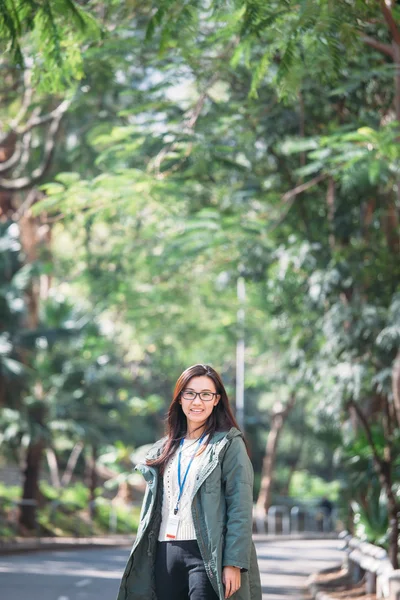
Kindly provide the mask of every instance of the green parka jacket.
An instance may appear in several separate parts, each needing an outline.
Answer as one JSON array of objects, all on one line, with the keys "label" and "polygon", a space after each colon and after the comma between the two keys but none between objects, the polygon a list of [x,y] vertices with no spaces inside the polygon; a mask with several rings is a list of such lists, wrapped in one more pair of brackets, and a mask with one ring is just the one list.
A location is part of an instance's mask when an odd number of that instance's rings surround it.
[{"label": "green parka jacket", "polygon": [[[222,581],[222,570],[224,566],[236,566],[241,568],[241,587],[231,598],[235,600],[262,600],[261,587],[256,554],[252,538],[252,511],[253,469],[247,453],[241,432],[235,428],[231,428],[229,432],[216,432],[209,442],[210,446],[207,459],[198,474],[193,494],[192,515],[198,543],[208,576],[220,600],[224,600],[224,589]],[[157,600],[155,592],[154,577],[155,552],[161,520],[162,496],[163,479],[158,475],[158,468],[140,464],[134,467],[142,473],[147,483],[147,487],[143,502],[138,531],[122,579],[117,600]],[[147,454],[146,459],[154,458],[160,454],[166,437],[156,443]]]}]

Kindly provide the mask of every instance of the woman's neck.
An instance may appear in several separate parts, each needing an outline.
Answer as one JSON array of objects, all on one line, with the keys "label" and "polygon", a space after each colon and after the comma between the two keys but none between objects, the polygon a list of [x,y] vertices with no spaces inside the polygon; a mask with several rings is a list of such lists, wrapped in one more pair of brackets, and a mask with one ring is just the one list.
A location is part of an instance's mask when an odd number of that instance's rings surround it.
[{"label": "woman's neck", "polygon": [[196,428],[192,429],[188,428],[185,438],[188,439],[196,439],[200,438],[204,431],[205,431],[205,427],[201,427],[203,428]]}]

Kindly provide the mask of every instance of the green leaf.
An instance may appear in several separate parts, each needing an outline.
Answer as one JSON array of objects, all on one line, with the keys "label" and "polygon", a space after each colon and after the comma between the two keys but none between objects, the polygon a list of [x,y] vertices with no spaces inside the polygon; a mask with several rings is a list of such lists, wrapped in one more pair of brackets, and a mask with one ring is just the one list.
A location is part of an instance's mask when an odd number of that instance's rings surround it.
[{"label": "green leaf", "polygon": [[278,145],[278,148],[281,153],[287,156],[294,154],[311,150],[318,148],[318,140],[315,138],[288,138]]},{"label": "green leaf", "polygon": [[378,160],[374,160],[369,164],[368,173],[369,179],[371,184],[374,185],[379,181],[381,170],[381,162]]}]

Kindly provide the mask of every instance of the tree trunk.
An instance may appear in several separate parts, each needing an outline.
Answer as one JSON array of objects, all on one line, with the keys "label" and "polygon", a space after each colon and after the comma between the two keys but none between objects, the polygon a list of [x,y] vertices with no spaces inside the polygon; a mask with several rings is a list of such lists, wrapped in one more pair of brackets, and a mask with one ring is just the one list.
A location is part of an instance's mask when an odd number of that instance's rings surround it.
[{"label": "tree trunk", "polygon": [[281,495],[284,496],[288,496],[289,494],[290,489],[291,481],[295,472],[300,461],[302,452],[303,444],[303,439],[301,439],[301,443],[299,447],[297,452],[296,457],[290,464],[289,469],[289,474],[287,479],[281,491]]},{"label": "tree trunk", "polygon": [[60,481],[58,464],[56,455],[53,448],[47,448],[46,453],[47,463],[49,468],[51,480],[53,487],[57,488],[61,487]]},{"label": "tree trunk", "polygon": [[75,468],[79,457],[81,453],[84,446],[80,441],[74,447],[69,457],[68,462],[61,480],[61,487],[67,486],[70,482]]},{"label": "tree trunk", "polygon": [[397,423],[400,429],[400,349],[393,364],[392,373],[392,382],[393,400],[393,404],[395,412]]},{"label": "tree trunk", "polygon": [[384,458],[381,457],[375,445],[369,421],[360,407],[355,401],[351,400],[348,405],[353,407],[361,424],[364,429],[368,442],[372,450],[374,467],[379,479],[380,484],[386,495],[388,503],[389,533],[389,558],[394,569],[399,569],[398,553],[399,549],[399,519],[400,507],[396,497],[392,479],[393,463],[393,455],[390,437],[386,439],[386,445],[384,449]]},{"label": "tree trunk", "polygon": [[[383,13],[388,28],[392,38],[392,44],[394,68],[394,103],[396,119],[400,125],[400,31],[395,18],[393,15],[391,6],[388,5],[385,0],[380,0],[382,13]],[[399,216],[395,200],[390,200],[387,217],[387,233],[388,245],[392,252],[398,253],[400,247],[400,243],[398,231]],[[400,203],[400,179],[397,182],[397,203]]]},{"label": "tree trunk", "polygon": [[273,478],[273,474],[279,438],[281,431],[286,420],[295,403],[295,396],[293,393],[287,405],[282,411],[280,406],[272,416],[271,428],[267,440],[265,456],[263,462],[261,483],[260,490],[256,506],[256,511],[261,514],[263,512],[267,513],[270,505],[271,490]]},{"label": "tree trunk", "polygon": [[[394,108],[396,116],[396,120],[400,123],[400,31],[395,17],[392,12],[392,5],[386,0],[380,0],[380,7],[389,33],[391,38],[391,44],[382,43],[378,40],[365,36],[363,38],[366,43],[375,49],[392,58],[394,65]],[[397,254],[400,248],[400,242],[398,232],[399,214],[396,205],[396,199],[390,198],[386,214],[383,220],[383,225],[389,249],[393,252]],[[400,201],[400,180],[398,180],[397,190],[396,194],[397,198],[397,205]]]},{"label": "tree trunk", "polygon": [[91,519],[95,518],[96,514],[95,495],[95,491],[97,487],[97,472],[96,468],[97,452],[97,447],[94,443],[91,447],[91,456],[88,457],[87,466],[87,473],[89,492],[89,510]]},{"label": "tree trunk", "polygon": [[31,442],[28,448],[26,458],[26,463],[24,471],[24,479],[22,499],[23,503],[21,506],[19,514],[19,524],[23,527],[29,530],[34,530],[36,526],[36,504],[39,498],[39,476],[44,447],[44,441],[40,439]]},{"label": "tree trunk", "polygon": [[[0,189],[0,219],[4,221],[12,219],[15,213],[15,208],[13,204],[13,191],[5,191]],[[17,140],[17,136],[11,132],[0,144],[0,170],[3,163],[6,163],[10,157],[11,157],[15,150]]]},{"label": "tree trunk", "polygon": [[398,556],[399,550],[399,535],[400,531],[399,524],[399,507],[394,495],[393,491],[388,498],[389,535],[389,551],[388,555],[392,565],[395,570],[399,568],[399,560]]},{"label": "tree trunk", "polygon": [[[30,208],[20,213],[19,223],[21,244],[25,255],[25,264],[32,264],[38,259],[39,247],[45,240],[46,248],[48,240],[43,236],[43,232],[47,235],[49,230],[45,228],[39,233],[40,218],[33,217]],[[44,437],[32,439],[27,452],[26,465],[23,474],[24,478],[23,489],[23,500],[37,502],[39,497],[39,490],[38,483],[42,457],[46,443]],[[34,331],[39,325],[40,285],[39,279],[35,277],[25,291],[26,310],[25,327]],[[46,427],[47,410],[43,387],[39,380],[33,386],[33,392],[37,402],[29,407],[29,419],[32,424],[38,425],[41,430]],[[35,506],[23,505],[21,509],[20,524],[30,529],[35,528]],[[29,365],[31,359],[28,352],[20,350],[21,361]],[[37,191],[31,190],[31,204],[35,201]]]}]

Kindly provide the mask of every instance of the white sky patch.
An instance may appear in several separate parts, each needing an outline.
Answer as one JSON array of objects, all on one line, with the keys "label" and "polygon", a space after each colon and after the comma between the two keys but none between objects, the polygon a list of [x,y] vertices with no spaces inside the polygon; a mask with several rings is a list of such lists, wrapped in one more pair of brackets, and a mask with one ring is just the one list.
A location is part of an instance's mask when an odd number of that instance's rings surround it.
[{"label": "white sky patch", "polygon": [[170,87],[165,92],[167,99],[177,104],[184,110],[189,109],[197,100],[199,96],[198,92],[195,85],[194,80],[186,80],[181,83]]},{"label": "white sky patch", "polygon": [[164,74],[159,71],[155,69],[150,69],[150,68],[146,70],[146,75],[144,79],[140,83],[137,88],[141,91],[147,91],[152,87],[162,82],[164,78]]},{"label": "white sky patch", "polygon": [[230,98],[229,88],[229,84],[226,82],[221,80],[216,82],[207,90],[207,94],[215,103],[221,103],[228,102]]},{"label": "white sky patch", "polygon": [[125,84],[127,80],[127,78],[125,72],[120,69],[116,71],[115,75],[115,79],[118,84]]},{"label": "white sky patch", "polygon": [[71,150],[75,148],[77,146],[78,142],[78,138],[76,134],[71,134],[67,136],[66,141],[66,146],[67,150]]}]

